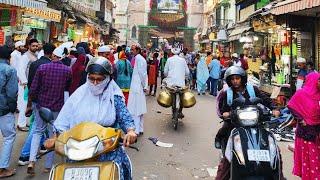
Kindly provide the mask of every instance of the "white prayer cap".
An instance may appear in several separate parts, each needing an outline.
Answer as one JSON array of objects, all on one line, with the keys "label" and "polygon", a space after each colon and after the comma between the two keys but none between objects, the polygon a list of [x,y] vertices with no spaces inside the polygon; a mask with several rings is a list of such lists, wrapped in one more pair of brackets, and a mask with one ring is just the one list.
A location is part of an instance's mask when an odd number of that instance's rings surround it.
[{"label": "white prayer cap", "polygon": [[298,57],[297,59],[297,63],[306,63],[306,59],[301,57]]},{"label": "white prayer cap", "polygon": [[64,54],[64,48],[59,47],[55,48],[55,50],[53,52],[54,55],[58,57],[62,58]]},{"label": "white prayer cap", "polygon": [[111,50],[109,46],[103,45],[105,46],[100,46],[98,49],[98,53],[111,52]]},{"label": "white prayer cap", "polygon": [[238,58],[238,54],[237,53],[233,53],[232,56],[232,57],[237,58]]},{"label": "white prayer cap", "polygon": [[18,48],[20,46],[24,46],[25,44],[25,43],[21,41],[17,41],[15,44],[15,48]]}]

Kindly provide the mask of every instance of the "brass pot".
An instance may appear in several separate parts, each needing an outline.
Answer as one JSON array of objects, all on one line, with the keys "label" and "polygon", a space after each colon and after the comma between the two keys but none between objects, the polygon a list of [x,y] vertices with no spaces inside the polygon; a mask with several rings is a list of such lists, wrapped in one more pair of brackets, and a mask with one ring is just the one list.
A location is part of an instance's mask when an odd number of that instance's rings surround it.
[{"label": "brass pot", "polygon": [[172,104],[172,98],[170,93],[166,91],[162,91],[157,98],[157,101],[160,106],[167,108],[171,106]]},{"label": "brass pot", "polygon": [[184,93],[183,92],[182,99],[182,103],[184,108],[188,108],[192,107],[196,104],[196,100],[194,94],[188,91]]}]

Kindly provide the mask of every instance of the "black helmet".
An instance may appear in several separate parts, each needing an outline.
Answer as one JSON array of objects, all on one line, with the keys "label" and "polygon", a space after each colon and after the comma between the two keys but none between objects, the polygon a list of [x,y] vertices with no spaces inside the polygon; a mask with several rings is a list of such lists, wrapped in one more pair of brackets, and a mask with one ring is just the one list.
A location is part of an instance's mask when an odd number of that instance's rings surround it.
[{"label": "black helmet", "polygon": [[225,79],[229,87],[231,87],[232,86],[231,81],[231,76],[236,75],[237,75],[241,76],[241,80],[243,85],[245,85],[247,82],[247,74],[244,69],[238,66],[232,66],[230,67],[229,67],[226,71],[224,75],[224,79]]},{"label": "black helmet", "polygon": [[107,75],[111,75],[113,73],[112,66],[108,59],[98,56],[100,57],[95,57],[91,59],[88,63],[86,70],[89,74],[95,74]]}]

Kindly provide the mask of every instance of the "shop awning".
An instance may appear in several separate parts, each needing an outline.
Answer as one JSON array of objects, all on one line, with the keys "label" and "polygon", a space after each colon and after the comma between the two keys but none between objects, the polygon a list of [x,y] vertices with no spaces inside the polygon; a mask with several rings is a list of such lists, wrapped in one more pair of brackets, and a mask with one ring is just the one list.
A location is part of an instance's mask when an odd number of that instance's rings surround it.
[{"label": "shop awning", "polygon": [[275,15],[279,15],[294,12],[299,11],[316,7],[320,6],[320,0],[285,0],[285,1],[278,3],[271,11],[271,13]]},{"label": "shop awning", "polygon": [[47,1],[43,0],[0,0],[0,3],[5,4],[7,4],[15,6],[25,7],[39,9],[45,9],[47,6]]},{"label": "shop awning", "polygon": [[232,41],[240,39],[242,33],[249,31],[252,27],[246,26],[244,27],[237,27],[233,30],[231,32],[228,38],[229,41]]}]

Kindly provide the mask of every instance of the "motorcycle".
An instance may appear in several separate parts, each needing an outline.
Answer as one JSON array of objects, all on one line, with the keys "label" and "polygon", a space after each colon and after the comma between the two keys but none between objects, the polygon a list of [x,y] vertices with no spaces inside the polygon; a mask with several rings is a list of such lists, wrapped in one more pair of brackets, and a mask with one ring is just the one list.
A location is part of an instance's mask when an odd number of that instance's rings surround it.
[{"label": "motorcycle", "polygon": [[245,102],[244,98],[238,98],[233,101],[230,121],[236,127],[232,130],[228,139],[225,151],[225,157],[227,158],[231,165],[230,175],[231,179],[262,180],[280,179],[280,153],[273,134],[264,127],[264,122],[269,121],[271,116],[270,110],[261,104],[261,99],[257,98],[250,98],[251,104],[244,106]]},{"label": "motorcycle", "polygon": [[179,111],[180,107],[183,106],[182,102],[182,97],[183,93],[187,90],[187,87],[181,88],[183,87],[175,86],[173,87],[165,86],[166,90],[171,94],[172,100],[171,106],[172,108],[172,114],[173,126],[176,131],[178,129],[178,125],[179,119],[183,119],[185,117],[182,115],[182,111],[180,114]]},{"label": "motorcycle", "polygon": [[181,108],[188,108],[192,107],[196,104],[196,100],[194,95],[190,92],[188,87],[172,86],[168,86],[165,80],[164,81],[162,85],[162,88],[164,88],[164,91],[160,92],[159,96],[157,98],[157,103],[163,107],[167,108],[171,107],[172,109],[172,116],[173,126],[176,131],[178,129],[178,125],[179,119],[183,119],[185,117],[184,116],[181,111]]},{"label": "motorcycle", "polygon": [[279,117],[275,117],[271,118],[271,120],[267,122],[265,122],[266,126],[269,130],[269,131],[273,133],[276,140],[278,141],[282,141],[293,142],[295,138],[295,130],[294,125],[295,127],[296,122],[295,118],[293,116],[287,108],[285,108],[281,110],[281,116]]},{"label": "motorcycle", "polygon": [[[94,180],[111,179],[120,179],[120,171],[119,166],[115,161],[99,162],[98,160],[101,155],[112,151],[122,146],[122,140],[123,134],[120,129],[112,128],[107,128],[92,122],[84,122],[59,135],[55,141],[54,148],[53,150],[48,151],[48,153],[53,151],[65,158],[68,159],[66,163],[59,163],[53,167],[50,173],[49,180],[54,180],[86,179]],[[51,111],[46,108],[41,108],[39,113],[43,120],[51,124],[53,117]],[[131,146],[131,148],[138,150],[137,148]]]}]

